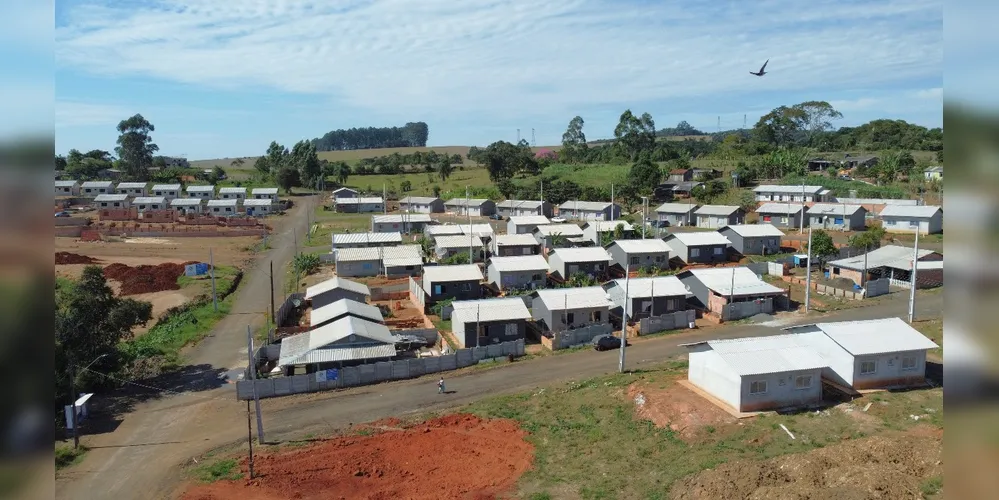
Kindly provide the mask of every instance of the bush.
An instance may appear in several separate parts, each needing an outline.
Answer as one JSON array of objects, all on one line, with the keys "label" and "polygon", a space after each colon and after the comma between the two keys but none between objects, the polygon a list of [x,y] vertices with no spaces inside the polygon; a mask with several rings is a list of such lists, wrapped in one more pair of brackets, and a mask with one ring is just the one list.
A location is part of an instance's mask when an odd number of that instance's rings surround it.
[{"label": "bush", "polygon": [[293,261],[293,267],[296,272],[304,276],[315,273],[320,268],[320,257],[316,254],[298,254]]}]

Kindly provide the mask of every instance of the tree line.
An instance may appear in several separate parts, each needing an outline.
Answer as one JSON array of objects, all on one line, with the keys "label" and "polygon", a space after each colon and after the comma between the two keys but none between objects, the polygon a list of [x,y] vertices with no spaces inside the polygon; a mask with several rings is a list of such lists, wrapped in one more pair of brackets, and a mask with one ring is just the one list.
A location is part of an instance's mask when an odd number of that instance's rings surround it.
[{"label": "tree line", "polygon": [[385,148],[410,147],[425,147],[428,139],[429,131],[428,125],[423,121],[406,123],[403,127],[370,127],[333,130],[311,141],[317,151],[334,151]]}]

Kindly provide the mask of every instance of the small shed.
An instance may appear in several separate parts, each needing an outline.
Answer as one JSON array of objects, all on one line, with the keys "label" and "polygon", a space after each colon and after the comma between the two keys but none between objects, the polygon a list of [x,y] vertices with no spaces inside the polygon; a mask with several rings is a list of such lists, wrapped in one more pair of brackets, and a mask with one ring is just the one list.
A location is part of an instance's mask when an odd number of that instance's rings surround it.
[{"label": "small shed", "polygon": [[181,197],[181,184],[157,184],[150,187],[149,194],[152,196],[162,196],[168,200],[170,200]]},{"label": "small shed", "polygon": [[545,330],[558,332],[600,324],[609,324],[609,311],[614,305],[608,297],[606,292],[600,285],[591,287],[548,289],[535,291],[531,296],[532,300],[532,316]]},{"label": "small shed", "polygon": [[[657,316],[687,309],[686,298],[691,295],[683,283],[675,276],[659,276],[628,279],[617,279],[604,284],[603,287],[607,292],[610,299],[632,321],[653,316]],[[627,306],[627,311],[623,310]]]},{"label": "small shed", "polygon": [[533,230],[539,226],[550,225],[551,223],[550,219],[544,216],[538,215],[515,215],[508,218],[507,225],[507,234],[531,234]]},{"label": "small shed", "polygon": [[404,212],[429,214],[434,213],[441,213],[445,212],[445,208],[444,201],[437,197],[424,197],[408,196],[399,200],[400,210]]},{"label": "small shed", "polygon": [[827,363],[823,370],[823,376],[838,384],[860,390],[903,387],[923,385],[925,381],[927,351],[939,346],[899,318],[893,317],[873,320],[821,323],[790,327],[783,330],[799,336],[801,341],[816,351]]},{"label": "small shed", "polygon": [[147,196],[147,183],[143,182],[119,182],[115,189],[115,194],[125,194],[131,197],[143,197]]},{"label": "small shed", "polygon": [[532,316],[523,299],[516,297],[509,298],[495,298],[470,301],[456,301],[451,304],[454,308],[451,317],[452,331],[461,348],[481,346],[524,339],[526,334],[527,322]]},{"label": "small shed", "polygon": [[478,264],[465,264],[463,265],[442,265],[425,267],[422,283],[422,287],[427,296],[427,300],[429,304],[449,299],[464,300],[478,299],[482,297],[482,288],[481,283],[484,278]]},{"label": "small shed", "polygon": [[216,199],[214,200],[208,200],[207,205],[207,212],[216,216],[231,216],[238,213],[238,200],[233,199],[220,200]]},{"label": "small shed", "polygon": [[202,200],[206,200],[214,199],[215,195],[215,185],[193,185],[186,187],[186,193],[188,198],[194,198]]},{"label": "small shed", "polygon": [[860,205],[829,203],[816,203],[807,209],[806,213],[808,224],[813,228],[829,230],[858,231],[864,230],[866,226],[867,209]]},{"label": "small shed", "polygon": [[345,298],[358,302],[365,303],[370,295],[370,290],[366,285],[353,281],[338,277],[334,277],[307,288],[306,291],[305,299],[310,300],[313,309],[317,309]]},{"label": "small shed", "polygon": [[611,257],[603,247],[584,247],[582,248],[560,248],[552,250],[548,257],[549,272],[561,279],[566,280],[576,273],[582,273],[600,280],[606,273]]},{"label": "small shed", "polygon": [[497,236],[493,239],[491,248],[494,255],[499,256],[505,256],[539,255],[541,252],[541,246],[532,234],[502,234]]},{"label": "small shed", "polygon": [[489,259],[486,265],[487,271],[487,282],[496,285],[500,290],[523,289],[532,289],[543,288],[546,284],[546,280],[548,269],[548,263],[541,255],[528,255],[524,256],[495,256]]},{"label": "small shed", "polygon": [[664,239],[670,249],[672,257],[678,258],[683,262],[688,264],[695,263],[711,263],[727,261],[726,249],[731,243],[726,237],[717,232],[675,232],[667,235]]},{"label": "small shed", "polygon": [[655,238],[648,239],[626,239],[616,240],[605,247],[613,263],[628,271],[635,271],[640,269],[653,267],[664,269],[669,269],[669,256],[670,248],[663,240]]},{"label": "small shed", "polygon": [[745,217],[745,213],[743,209],[737,206],[717,205],[703,205],[694,212],[697,227],[716,229],[727,225],[742,224]]},{"label": "small shed", "polygon": [[778,335],[766,337],[707,341],[681,345],[688,348],[688,381],[739,412],[748,412],[774,410],[812,405],[822,402],[821,374],[827,363],[796,335]]},{"label": "small shed", "polygon": [[724,226],[717,231],[730,241],[733,249],[743,255],[772,255],[780,252],[782,239],[784,233],[771,224],[743,224]]}]

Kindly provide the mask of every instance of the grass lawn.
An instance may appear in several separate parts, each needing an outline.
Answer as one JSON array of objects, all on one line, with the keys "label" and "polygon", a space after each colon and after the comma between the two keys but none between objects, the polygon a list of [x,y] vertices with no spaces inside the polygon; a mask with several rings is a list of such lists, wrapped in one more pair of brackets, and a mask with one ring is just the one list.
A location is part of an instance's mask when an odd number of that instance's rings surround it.
[{"label": "grass lawn", "polygon": [[[445,200],[451,197],[464,196],[466,186],[473,188],[492,188],[494,184],[489,180],[488,172],[485,168],[466,165],[463,170],[455,169],[449,178],[442,182],[439,176],[435,173],[408,173],[396,175],[352,175],[347,179],[346,186],[381,197],[383,187],[388,191],[394,191],[401,198],[407,196],[432,196],[434,186],[438,186],[441,190],[440,197]],[[411,185],[411,190],[407,192],[402,191],[402,181],[409,181]]]},{"label": "grass lawn", "polygon": [[943,359],[943,347],[944,343],[943,326],[943,319],[934,319],[932,320],[921,320],[915,321],[913,327],[922,333],[928,338],[940,346],[940,347],[929,351],[929,355],[941,360]]},{"label": "grass lawn", "polygon": [[[671,363],[662,368],[596,378],[550,387],[530,393],[492,398],[469,406],[468,411],[486,417],[512,418],[530,433],[529,439],[535,447],[535,465],[520,481],[521,496],[525,498],[664,498],[671,485],[680,478],[735,459],[760,459],[807,451],[886,430],[905,430],[917,424],[909,415],[929,414],[917,423],[943,428],[942,390],[938,389],[878,394],[854,402],[854,406],[864,406],[867,399],[876,405],[866,414],[871,420],[861,425],[856,417],[837,409],[788,415],[767,414],[722,426],[701,428],[693,439],[682,440],[673,430],[658,427],[635,416],[635,403],[625,394],[629,385],[637,381],[650,389],[663,388],[685,374],[685,363]],[[798,439],[792,440],[785,435],[779,424],[784,424]]]},{"label": "grass lawn", "polygon": [[71,445],[55,445],[55,465],[57,470],[80,463],[88,450],[89,449],[81,444],[79,448],[75,448]]}]

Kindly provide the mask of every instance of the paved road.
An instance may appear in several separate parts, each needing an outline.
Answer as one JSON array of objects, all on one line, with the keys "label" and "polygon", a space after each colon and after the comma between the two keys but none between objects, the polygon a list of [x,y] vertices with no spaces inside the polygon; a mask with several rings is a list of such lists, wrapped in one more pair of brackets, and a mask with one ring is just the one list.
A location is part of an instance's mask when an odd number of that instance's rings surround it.
[{"label": "paved road", "polygon": [[[274,222],[275,232],[269,238],[271,249],[257,259],[255,265],[244,273],[244,281],[237,293],[231,314],[218,323],[209,337],[185,353],[193,372],[170,384],[179,391],[216,387],[213,391],[196,392],[196,397],[186,396],[167,397],[138,405],[134,412],[128,414],[114,432],[85,436],[84,443],[91,448],[83,463],[57,480],[56,491],[59,498],[163,498],[148,486],[158,484],[165,469],[190,458],[189,449],[211,439],[199,437],[199,431],[213,435],[212,419],[217,418],[219,409],[234,407],[231,386],[220,382],[218,374],[246,365],[246,327],[257,328],[264,324],[270,301],[270,282],[269,261],[274,262],[276,301],[282,301],[286,265],[293,257],[295,236],[300,244],[307,227],[307,217],[314,208],[315,197],[299,197],[288,218]],[[214,422],[215,426],[229,427],[231,423],[227,412],[225,420]],[[210,401],[204,397],[219,398]]]}]

